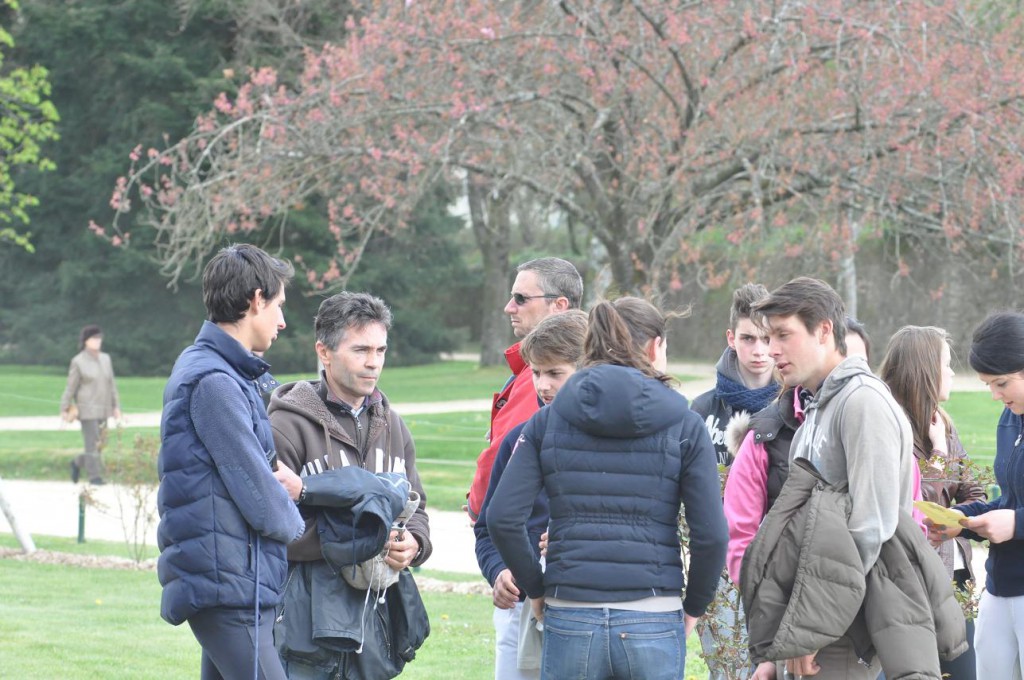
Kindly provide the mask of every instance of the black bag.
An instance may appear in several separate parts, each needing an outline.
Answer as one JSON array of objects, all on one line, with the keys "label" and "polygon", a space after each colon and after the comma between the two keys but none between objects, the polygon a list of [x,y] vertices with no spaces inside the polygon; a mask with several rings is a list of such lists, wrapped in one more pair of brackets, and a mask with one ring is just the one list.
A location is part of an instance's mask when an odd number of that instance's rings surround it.
[{"label": "black bag", "polygon": [[399,675],[406,664],[414,658],[417,651],[430,633],[429,618],[412,574],[406,569],[400,573],[398,582],[385,591],[384,602],[379,602],[366,613],[373,619],[366,622],[366,636],[361,653],[347,653],[344,678],[355,680],[385,680]]}]

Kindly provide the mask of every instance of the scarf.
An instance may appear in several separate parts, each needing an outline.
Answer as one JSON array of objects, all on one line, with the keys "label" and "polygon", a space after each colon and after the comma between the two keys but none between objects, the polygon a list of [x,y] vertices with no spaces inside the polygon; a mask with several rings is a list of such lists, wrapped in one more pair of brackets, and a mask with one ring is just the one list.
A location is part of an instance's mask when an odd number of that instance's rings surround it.
[{"label": "scarf", "polygon": [[717,375],[716,394],[735,411],[743,410],[753,414],[758,412],[770,404],[778,396],[780,389],[780,385],[773,381],[761,388],[749,388],[740,382],[731,379],[719,371]]}]

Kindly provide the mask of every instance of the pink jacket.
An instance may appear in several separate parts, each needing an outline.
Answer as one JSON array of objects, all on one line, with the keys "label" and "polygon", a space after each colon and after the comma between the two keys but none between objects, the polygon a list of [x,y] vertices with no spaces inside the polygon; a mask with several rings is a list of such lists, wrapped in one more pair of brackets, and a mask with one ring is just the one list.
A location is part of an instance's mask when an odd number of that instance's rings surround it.
[{"label": "pink jacket", "polygon": [[[755,442],[753,430],[747,430],[729,471],[724,492],[724,508],[729,530],[729,540],[726,563],[730,579],[738,584],[743,555],[756,534],[768,509],[768,454],[763,443]],[[803,410],[799,400],[799,389],[793,392],[795,416],[802,422]]]}]

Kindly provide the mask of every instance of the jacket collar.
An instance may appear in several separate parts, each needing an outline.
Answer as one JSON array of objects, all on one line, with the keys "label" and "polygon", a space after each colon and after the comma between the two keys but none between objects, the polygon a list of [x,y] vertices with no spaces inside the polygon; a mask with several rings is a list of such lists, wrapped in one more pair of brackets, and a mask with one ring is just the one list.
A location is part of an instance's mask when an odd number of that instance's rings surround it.
[{"label": "jacket collar", "polygon": [[506,361],[513,373],[518,376],[525,367],[526,369],[526,363],[523,359],[520,353],[521,342],[517,342],[504,351]]},{"label": "jacket collar", "polygon": [[267,362],[248,351],[235,339],[214,323],[208,320],[203,322],[202,327],[194,342],[198,346],[210,349],[218,354],[235,370],[243,377],[249,380],[255,380],[269,370],[270,366]]},{"label": "jacket collar", "polygon": [[317,386],[317,393],[320,398],[326,405],[352,412],[372,409],[383,402],[383,393],[376,387],[372,394],[365,398],[358,408],[354,408],[334,395],[327,383],[325,372],[321,370],[319,383]]}]

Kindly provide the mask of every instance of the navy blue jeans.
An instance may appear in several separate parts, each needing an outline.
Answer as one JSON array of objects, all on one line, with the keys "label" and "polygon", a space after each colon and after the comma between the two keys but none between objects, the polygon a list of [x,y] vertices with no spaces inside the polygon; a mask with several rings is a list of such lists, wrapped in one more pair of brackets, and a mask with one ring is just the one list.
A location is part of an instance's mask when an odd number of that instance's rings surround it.
[{"label": "navy blue jeans", "polygon": [[551,680],[677,680],[683,677],[686,651],[683,611],[656,613],[614,609],[567,608],[547,607],[545,612],[541,678]]}]

